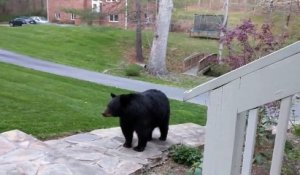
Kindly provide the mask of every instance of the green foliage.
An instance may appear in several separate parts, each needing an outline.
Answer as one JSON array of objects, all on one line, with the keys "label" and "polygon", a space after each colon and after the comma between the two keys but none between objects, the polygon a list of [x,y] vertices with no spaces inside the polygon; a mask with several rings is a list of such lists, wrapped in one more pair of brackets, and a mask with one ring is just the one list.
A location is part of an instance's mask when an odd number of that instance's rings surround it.
[{"label": "green foliage", "polygon": [[294,175],[299,173],[300,171],[299,161],[300,159],[300,148],[299,143],[297,144],[292,141],[287,141],[285,146],[285,150],[284,161],[282,169],[282,174],[287,175]]},{"label": "green foliage", "polygon": [[267,161],[268,163],[268,158],[270,158],[269,155],[271,154],[267,154],[263,152],[259,152],[261,153],[256,154],[254,158],[254,163],[260,165],[262,165],[266,163]]},{"label": "green foliage", "polygon": [[170,153],[171,158],[177,163],[186,165],[191,166],[196,163],[201,161],[202,155],[202,154],[199,148],[194,148],[188,147],[184,145],[176,145],[171,148]]},{"label": "green foliage", "polygon": [[142,69],[142,67],[138,65],[134,64],[132,64],[128,65],[125,69],[125,72],[126,76],[140,76],[140,73]]},{"label": "green foliage", "polygon": [[193,164],[191,169],[189,170],[187,174],[190,175],[202,175],[202,164],[203,160],[201,158],[201,162],[197,162]]},{"label": "green foliage", "polygon": [[300,137],[300,125],[299,124],[294,126],[292,131],[296,136]]},{"label": "green foliage", "polygon": [[[276,101],[265,105],[259,109],[259,118],[257,132],[257,141],[254,158],[254,165],[263,169],[267,171],[270,167],[271,159],[272,161],[273,148],[275,139],[275,135],[271,131],[272,126],[276,126],[279,109],[280,101]],[[300,150],[299,143],[293,139],[286,140],[285,147],[285,152],[283,161],[282,174],[287,175],[292,175],[297,174],[300,170],[299,164],[300,156]]]},{"label": "green foliage", "polygon": [[[107,104],[111,98],[109,94],[112,93],[118,94],[129,93],[129,91],[119,89],[95,84],[45,73],[3,63],[0,63],[1,70],[0,75],[0,132],[2,132],[14,129],[18,129],[42,139],[47,139],[66,135],[79,132],[85,132],[100,128],[106,128],[119,126],[117,118],[103,118],[100,113],[105,109]],[[171,106],[171,115],[170,120],[171,124],[177,124],[189,122],[193,122],[204,126],[206,118],[206,107],[189,103],[172,100],[170,100]]]},{"label": "green foliage", "polygon": [[215,77],[220,76],[230,71],[231,69],[229,65],[227,64],[215,64],[211,66],[210,69],[205,75],[213,76]]},{"label": "green foliage", "polygon": [[268,107],[269,109],[272,107],[276,108],[277,103],[279,102],[274,102],[259,108],[259,119],[257,128],[256,147],[254,158],[254,164],[259,166],[268,167],[270,166],[269,161],[271,160],[272,156],[272,150],[275,138],[270,129],[270,127],[277,124],[275,118],[270,117],[268,113],[267,114]]}]

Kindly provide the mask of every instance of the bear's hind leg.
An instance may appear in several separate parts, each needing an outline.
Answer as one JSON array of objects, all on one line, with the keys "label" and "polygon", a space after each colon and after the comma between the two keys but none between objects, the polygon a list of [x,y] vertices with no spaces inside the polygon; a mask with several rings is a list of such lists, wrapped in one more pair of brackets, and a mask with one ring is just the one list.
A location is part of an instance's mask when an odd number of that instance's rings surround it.
[{"label": "bear's hind leg", "polygon": [[159,139],[163,141],[165,141],[167,137],[169,126],[168,128],[168,124],[163,125],[159,126],[159,127],[161,134],[160,138]]},{"label": "bear's hind leg", "polygon": [[152,135],[154,129],[155,129],[154,127],[151,131],[151,132],[148,133],[147,141],[151,141],[152,139]]}]

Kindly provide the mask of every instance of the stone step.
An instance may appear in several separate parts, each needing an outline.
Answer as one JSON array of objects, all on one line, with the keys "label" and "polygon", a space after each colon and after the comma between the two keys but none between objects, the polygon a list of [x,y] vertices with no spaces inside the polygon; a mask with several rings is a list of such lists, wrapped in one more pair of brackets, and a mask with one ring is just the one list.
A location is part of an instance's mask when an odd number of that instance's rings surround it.
[{"label": "stone step", "polygon": [[[167,141],[162,141],[158,140],[159,134],[158,128],[154,132],[152,141],[148,142],[145,151],[141,152],[137,152],[132,149],[125,148],[122,146],[125,140],[119,127],[106,129],[99,129],[86,133],[82,133],[59,139],[54,140],[50,140],[43,142],[29,135],[18,130],[14,130],[6,132],[0,134],[0,174],[14,174],[37,175],[95,175],[99,174],[104,175],[130,174],[142,169],[142,168],[154,166],[164,158],[169,147],[175,144],[183,144],[194,147],[200,146],[204,144],[204,127],[191,123],[176,125],[171,125],[169,131]],[[137,143],[137,138],[135,134],[133,141],[134,147]]]}]

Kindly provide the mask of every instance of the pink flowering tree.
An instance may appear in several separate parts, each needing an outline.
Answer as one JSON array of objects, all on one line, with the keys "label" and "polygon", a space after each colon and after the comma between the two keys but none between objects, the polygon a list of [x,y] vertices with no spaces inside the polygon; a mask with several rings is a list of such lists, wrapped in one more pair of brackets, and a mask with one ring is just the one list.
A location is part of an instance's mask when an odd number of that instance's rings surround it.
[{"label": "pink flowering tree", "polygon": [[288,35],[284,33],[280,35],[275,36],[271,30],[271,26],[268,24],[263,24],[259,29],[254,25],[250,19],[245,21],[240,25],[236,26],[235,28],[231,29],[222,28],[224,35],[220,40],[223,44],[227,52],[227,56],[224,61],[230,65],[232,69],[235,69],[246,64],[262,57],[282,47]]}]

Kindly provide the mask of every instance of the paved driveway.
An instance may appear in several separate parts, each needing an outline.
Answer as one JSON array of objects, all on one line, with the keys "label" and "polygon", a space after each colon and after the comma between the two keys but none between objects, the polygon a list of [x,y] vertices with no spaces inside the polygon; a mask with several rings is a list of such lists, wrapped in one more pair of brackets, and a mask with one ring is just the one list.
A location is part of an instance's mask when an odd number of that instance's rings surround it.
[{"label": "paved driveway", "polygon": [[[29,68],[40,71],[73,78],[77,79],[91,82],[108,86],[110,86],[133,91],[140,92],[150,89],[158,89],[165,93],[169,98],[182,101],[183,97],[183,93],[186,89],[151,83],[114,76],[92,71],[82,69],[70,66],[62,65],[47,61],[36,59],[26,56],[18,54],[8,51],[0,49],[0,61],[20,66]],[[195,98],[189,101],[189,102],[206,105],[207,104],[208,94],[203,95]]]}]

